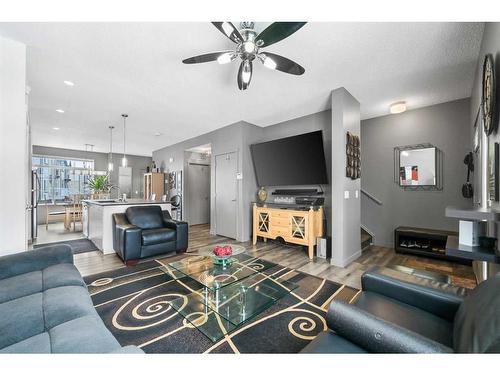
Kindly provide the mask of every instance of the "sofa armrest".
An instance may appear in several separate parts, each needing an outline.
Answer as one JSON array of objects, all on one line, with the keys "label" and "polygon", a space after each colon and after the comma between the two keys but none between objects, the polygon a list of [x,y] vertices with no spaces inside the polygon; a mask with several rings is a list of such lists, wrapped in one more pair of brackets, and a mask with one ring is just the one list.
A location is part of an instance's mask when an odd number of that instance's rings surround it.
[{"label": "sofa armrest", "polygon": [[63,263],[68,263],[73,264],[73,253],[70,245],[60,244],[58,245],[51,245],[20,253],[0,257],[0,279],[3,279],[30,272],[41,270],[50,266]]},{"label": "sofa armrest", "polygon": [[404,328],[379,318],[353,305],[350,305],[342,301],[338,301],[334,300],[330,305],[327,315],[327,323],[330,328],[346,339],[370,352],[379,353],[449,353],[453,352],[451,348]]},{"label": "sofa armrest", "polygon": [[455,315],[460,305],[467,294],[467,290],[463,288],[401,272],[392,269],[381,267],[375,267],[362,275],[362,290],[377,293],[421,309],[450,321],[453,321]]},{"label": "sofa armrest", "polygon": [[118,213],[113,215],[113,248],[124,261],[138,259],[141,257],[142,237],[142,229],[134,225],[129,223],[125,215],[126,214]]},{"label": "sofa armrest", "polygon": [[164,211],[163,218],[163,222],[166,228],[172,229],[176,231],[176,247],[183,250],[188,248],[188,223],[183,221],[176,221],[171,218],[169,213]]}]

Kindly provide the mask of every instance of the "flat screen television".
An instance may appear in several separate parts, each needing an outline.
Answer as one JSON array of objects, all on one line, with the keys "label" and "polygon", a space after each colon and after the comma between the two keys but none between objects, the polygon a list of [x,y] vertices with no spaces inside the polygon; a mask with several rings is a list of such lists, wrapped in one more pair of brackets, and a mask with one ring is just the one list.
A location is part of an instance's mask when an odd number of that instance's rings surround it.
[{"label": "flat screen television", "polygon": [[251,145],[251,152],[258,186],[312,185],[323,184],[328,184],[326,163],[324,153],[322,130],[313,132],[266,142]]}]

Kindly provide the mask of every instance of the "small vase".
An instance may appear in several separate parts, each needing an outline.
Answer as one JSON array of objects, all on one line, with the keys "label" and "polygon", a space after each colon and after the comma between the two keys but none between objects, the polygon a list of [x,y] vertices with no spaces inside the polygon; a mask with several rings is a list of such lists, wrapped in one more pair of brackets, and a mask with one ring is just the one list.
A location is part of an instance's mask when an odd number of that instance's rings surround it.
[{"label": "small vase", "polygon": [[263,203],[267,200],[268,194],[265,188],[263,187],[261,187],[258,192],[257,194],[258,200],[262,203]]}]

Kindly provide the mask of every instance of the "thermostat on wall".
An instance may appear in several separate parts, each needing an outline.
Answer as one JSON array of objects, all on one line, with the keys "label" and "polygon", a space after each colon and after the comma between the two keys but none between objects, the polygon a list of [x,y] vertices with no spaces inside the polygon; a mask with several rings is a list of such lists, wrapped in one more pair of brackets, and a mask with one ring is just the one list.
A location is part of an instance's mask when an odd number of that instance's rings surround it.
[{"label": "thermostat on wall", "polygon": [[243,178],[243,174],[240,172],[239,171],[236,175],[236,179],[238,180],[242,180]]}]

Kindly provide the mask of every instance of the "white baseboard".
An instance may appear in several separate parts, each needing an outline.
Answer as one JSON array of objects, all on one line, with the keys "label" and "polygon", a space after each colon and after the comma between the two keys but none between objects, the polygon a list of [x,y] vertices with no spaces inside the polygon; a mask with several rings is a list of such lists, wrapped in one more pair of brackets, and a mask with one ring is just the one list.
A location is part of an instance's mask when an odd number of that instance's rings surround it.
[{"label": "white baseboard", "polygon": [[346,259],[340,261],[334,258],[331,259],[331,264],[335,266],[344,268],[354,261],[355,260],[360,257],[362,253],[360,249],[359,251],[355,253]]}]

